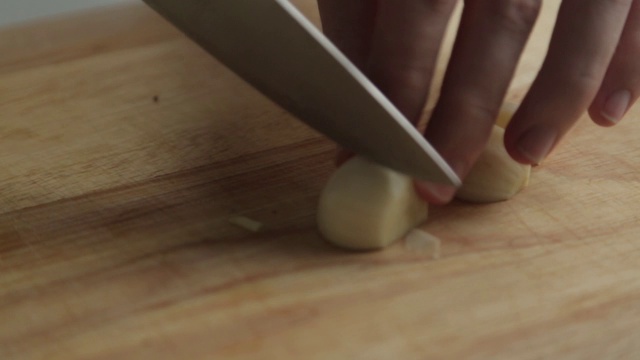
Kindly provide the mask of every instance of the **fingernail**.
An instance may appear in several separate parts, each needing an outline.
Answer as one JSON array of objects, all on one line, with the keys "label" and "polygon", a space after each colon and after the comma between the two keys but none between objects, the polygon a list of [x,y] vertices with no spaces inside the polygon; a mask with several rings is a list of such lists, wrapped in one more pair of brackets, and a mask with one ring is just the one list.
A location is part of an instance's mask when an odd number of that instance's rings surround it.
[{"label": "fingernail", "polygon": [[452,186],[427,182],[417,182],[416,185],[418,191],[428,202],[438,204],[445,204],[451,201],[455,194],[456,189]]},{"label": "fingernail", "polygon": [[535,126],[527,131],[524,135],[521,136],[517,144],[517,147],[520,153],[533,164],[539,164],[546,157],[553,147],[556,141],[557,133],[551,128],[544,126]]},{"label": "fingernail", "polygon": [[610,95],[606,101],[603,108],[601,112],[604,118],[615,124],[620,121],[627,111],[631,100],[631,95],[629,91],[625,90],[619,90]]}]

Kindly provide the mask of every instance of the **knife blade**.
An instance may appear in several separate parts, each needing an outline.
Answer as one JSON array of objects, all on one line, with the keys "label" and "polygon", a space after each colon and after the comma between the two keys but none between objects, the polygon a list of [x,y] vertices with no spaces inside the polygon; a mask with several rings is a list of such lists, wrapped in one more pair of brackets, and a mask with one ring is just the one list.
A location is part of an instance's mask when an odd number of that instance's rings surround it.
[{"label": "knife blade", "polygon": [[384,95],[301,13],[287,0],[143,0],[150,6],[226,66],[268,97],[308,125],[344,147],[381,164],[419,179],[457,186],[461,185],[459,178],[438,153]]}]

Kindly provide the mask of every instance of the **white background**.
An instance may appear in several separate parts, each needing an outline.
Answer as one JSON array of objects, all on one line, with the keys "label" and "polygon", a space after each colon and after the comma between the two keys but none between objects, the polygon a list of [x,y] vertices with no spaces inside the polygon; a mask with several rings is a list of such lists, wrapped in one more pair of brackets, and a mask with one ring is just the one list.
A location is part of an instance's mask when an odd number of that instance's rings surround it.
[{"label": "white background", "polygon": [[0,0],[0,27],[43,17],[53,16],[69,12],[113,4],[127,2],[140,1],[138,0]]}]

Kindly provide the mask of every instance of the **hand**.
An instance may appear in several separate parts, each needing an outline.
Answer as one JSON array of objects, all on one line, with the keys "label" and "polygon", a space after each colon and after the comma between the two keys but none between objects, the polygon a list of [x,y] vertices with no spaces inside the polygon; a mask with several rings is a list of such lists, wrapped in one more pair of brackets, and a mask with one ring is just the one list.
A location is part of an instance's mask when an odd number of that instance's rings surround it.
[{"label": "hand", "polygon": [[[604,126],[612,126],[620,120],[640,94],[640,0],[563,0],[548,52],[541,70],[506,131],[505,144],[511,156],[521,163],[536,164],[543,160],[587,109],[595,123]],[[521,54],[539,13],[542,0],[466,0],[458,33],[439,98],[424,135],[463,179],[485,146]],[[425,105],[439,50],[448,23],[456,4],[457,0],[318,0],[324,32],[387,96],[409,120],[417,122]],[[420,183],[417,188],[427,201],[440,204],[449,202],[455,193],[453,188],[436,184]]]}]

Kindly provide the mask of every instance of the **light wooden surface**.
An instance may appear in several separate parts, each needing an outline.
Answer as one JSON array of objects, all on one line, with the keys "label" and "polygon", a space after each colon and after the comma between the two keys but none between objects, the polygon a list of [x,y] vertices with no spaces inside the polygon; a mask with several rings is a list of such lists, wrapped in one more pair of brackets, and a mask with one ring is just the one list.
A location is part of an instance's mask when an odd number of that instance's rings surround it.
[{"label": "light wooden surface", "polygon": [[[314,229],[316,197],[332,170],[332,146],[241,82],[141,4],[0,31],[0,359],[8,359],[478,359],[581,359],[636,358],[640,352],[640,161],[638,107],[616,129],[599,129],[585,118],[547,163],[535,170],[531,186],[513,201],[485,206],[458,204],[434,210],[426,229],[443,239],[442,258],[436,261],[399,243],[383,252],[347,254],[324,243]],[[520,98],[538,67],[556,2],[548,0],[544,18],[520,68],[510,98]],[[255,234],[227,222],[232,216],[246,216],[266,224]],[[311,0],[300,1],[303,10],[318,21]]]}]

